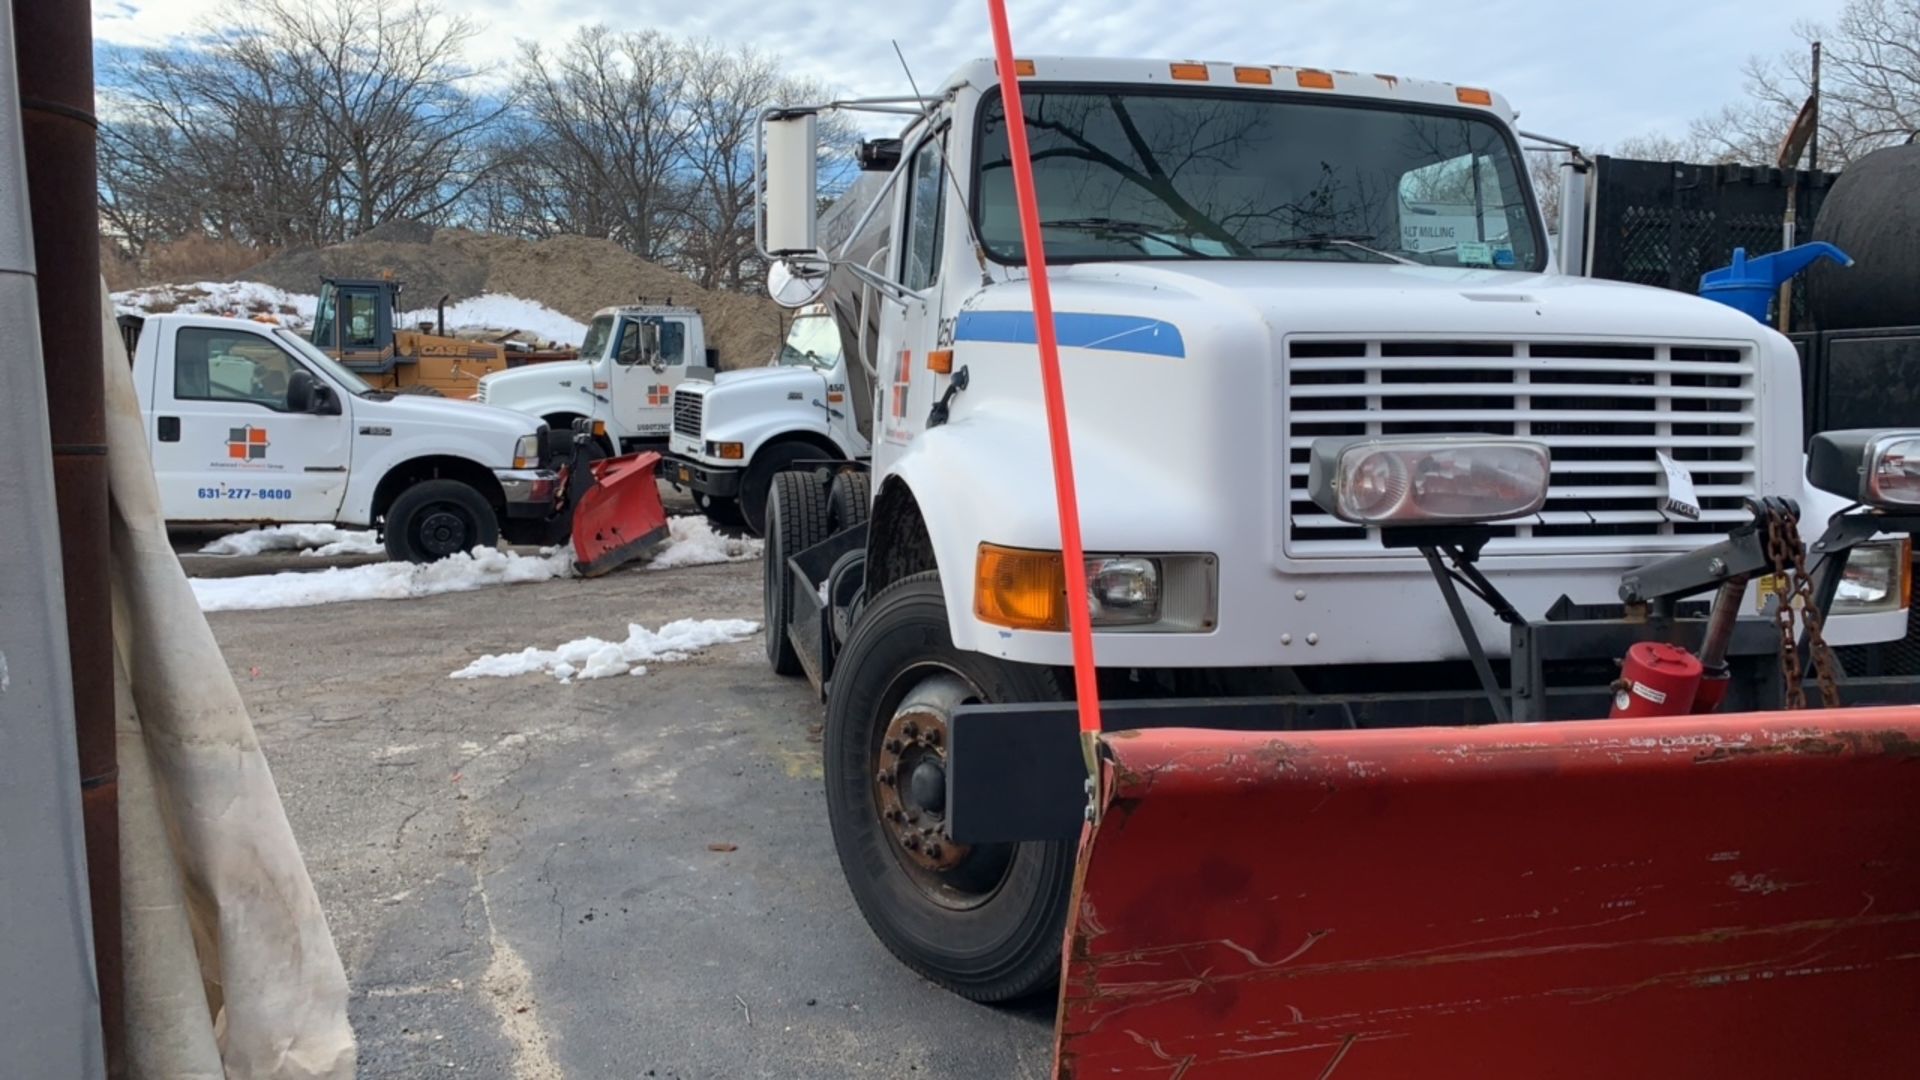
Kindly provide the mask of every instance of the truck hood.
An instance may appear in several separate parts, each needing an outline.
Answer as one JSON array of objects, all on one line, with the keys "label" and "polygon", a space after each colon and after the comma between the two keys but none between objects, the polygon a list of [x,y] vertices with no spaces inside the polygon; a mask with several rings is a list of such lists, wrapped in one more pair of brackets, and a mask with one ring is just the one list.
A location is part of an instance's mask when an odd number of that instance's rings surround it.
[{"label": "truck hood", "polygon": [[756,400],[776,400],[789,391],[818,395],[824,386],[824,376],[817,370],[801,367],[759,367],[718,373],[709,385],[689,380],[680,385],[684,388],[700,388],[712,402],[720,391],[727,391],[720,397],[730,400],[737,396],[750,395]]},{"label": "truck hood", "polygon": [[757,381],[764,383],[797,375],[804,377],[818,377],[818,372],[808,368],[792,366],[767,366],[761,367],[733,370],[718,373],[714,380],[715,386],[736,385]]},{"label": "truck hood", "polygon": [[[1056,310],[1136,314],[1167,320],[1177,326],[1238,311],[1263,319],[1276,336],[1291,333],[1594,335],[1622,338],[1700,338],[1757,340],[1766,328],[1730,307],[1671,290],[1555,274],[1434,267],[1329,262],[1192,260],[1179,262],[1082,264],[1065,268],[1055,275]],[[974,306],[978,309],[1029,309],[1024,282],[989,287]]]},{"label": "truck hood", "polygon": [[488,404],[507,405],[562,393],[577,394],[577,387],[592,387],[594,363],[589,361],[559,361],[525,365],[485,375],[480,381]]},{"label": "truck hood", "polygon": [[510,458],[513,444],[520,436],[537,432],[541,422],[536,418],[506,409],[472,402],[411,394],[398,394],[386,399],[361,397],[353,400],[350,406],[355,425],[378,424],[392,427],[394,435],[414,435],[437,429],[453,430],[501,444],[503,458]]}]

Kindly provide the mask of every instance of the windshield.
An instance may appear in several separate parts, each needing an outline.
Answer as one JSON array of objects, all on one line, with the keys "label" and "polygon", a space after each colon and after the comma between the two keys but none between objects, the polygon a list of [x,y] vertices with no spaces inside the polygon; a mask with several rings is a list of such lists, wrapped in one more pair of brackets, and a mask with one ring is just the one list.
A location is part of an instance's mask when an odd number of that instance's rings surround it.
[{"label": "windshield", "polygon": [[581,356],[585,359],[598,359],[604,356],[616,319],[612,316],[599,316],[594,318],[589,327],[581,348]]},{"label": "windshield", "polygon": [[303,361],[326,372],[329,377],[355,396],[363,395],[374,389],[358,375],[321,351],[304,338],[284,328],[278,328],[273,331],[278,339],[293,349]]},{"label": "windshield", "polygon": [[791,326],[788,336],[775,360],[777,366],[808,366],[824,369],[832,368],[839,362],[841,350],[838,328],[830,315],[812,315],[797,318]]},{"label": "windshield", "polygon": [[[1036,86],[1022,91],[1048,260],[1055,261],[1222,258],[1308,260],[1539,269],[1544,251],[1512,142],[1503,127],[1486,117],[1454,110],[1323,102],[1266,94],[1171,92],[1148,88],[1051,90]],[[981,240],[1000,262],[1024,262],[1010,164],[1003,103],[996,95],[982,106],[977,204]]]}]

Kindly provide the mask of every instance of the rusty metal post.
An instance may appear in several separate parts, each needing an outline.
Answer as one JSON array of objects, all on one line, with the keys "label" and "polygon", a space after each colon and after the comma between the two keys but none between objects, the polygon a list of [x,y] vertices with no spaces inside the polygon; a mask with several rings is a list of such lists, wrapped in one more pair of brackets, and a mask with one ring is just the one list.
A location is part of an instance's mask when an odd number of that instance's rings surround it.
[{"label": "rusty metal post", "polygon": [[109,1077],[124,1073],[122,945],[111,621],[108,588],[108,498],[100,305],[100,273],[91,16],[88,0],[12,0],[19,87],[34,246],[64,584],[95,952]]}]

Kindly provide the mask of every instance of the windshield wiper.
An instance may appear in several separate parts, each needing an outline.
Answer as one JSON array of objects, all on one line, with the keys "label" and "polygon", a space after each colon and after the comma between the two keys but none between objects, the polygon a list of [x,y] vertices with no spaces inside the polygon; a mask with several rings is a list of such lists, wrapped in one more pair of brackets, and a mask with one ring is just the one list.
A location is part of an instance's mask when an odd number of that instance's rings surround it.
[{"label": "windshield wiper", "polygon": [[[1180,230],[1181,227],[1131,220],[1098,216],[1041,221],[1042,228],[1056,228],[1075,229],[1095,234],[1104,233],[1143,241],[1148,239],[1167,245],[1182,253],[1198,257],[1214,257],[1189,245],[1167,238],[1166,232]],[[1146,247],[1142,242],[1139,246],[1144,253]]]},{"label": "windshield wiper", "polygon": [[1405,265],[1423,265],[1415,260],[1372,247],[1363,242],[1374,238],[1369,234],[1344,235],[1323,233],[1315,233],[1259,242],[1250,246],[1255,249],[1310,248],[1338,248],[1357,251]]}]

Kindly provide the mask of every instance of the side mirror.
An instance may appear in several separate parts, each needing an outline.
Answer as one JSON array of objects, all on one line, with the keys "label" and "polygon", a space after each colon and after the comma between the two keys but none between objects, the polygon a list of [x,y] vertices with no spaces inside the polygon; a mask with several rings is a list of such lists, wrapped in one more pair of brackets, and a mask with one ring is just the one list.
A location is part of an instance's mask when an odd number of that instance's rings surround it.
[{"label": "side mirror", "polygon": [[314,390],[314,403],[312,411],[317,415],[340,415],[342,411],[339,399],[331,388],[325,385],[316,383]]},{"label": "side mirror", "polygon": [[297,370],[290,375],[286,389],[286,404],[289,411],[297,413],[310,413],[315,410],[316,396],[316,381],[311,374],[303,370]]},{"label": "side mirror", "polygon": [[767,286],[768,294],[778,306],[791,310],[809,306],[817,302],[828,285],[828,266],[824,260],[811,256],[774,261],[769,265]]},{"label": "side mirror", "polygon": [[763,158],[761,162],[764,208],[762,253],[770,257],[810,254],[817,248],[818,187],[817,183],[818,117],[814,112],[783,112],[775,110],[762,115]]}]

